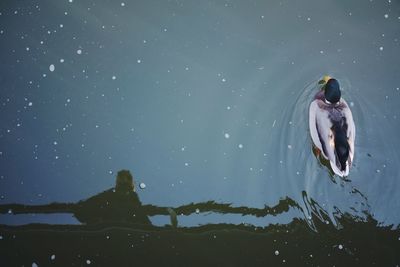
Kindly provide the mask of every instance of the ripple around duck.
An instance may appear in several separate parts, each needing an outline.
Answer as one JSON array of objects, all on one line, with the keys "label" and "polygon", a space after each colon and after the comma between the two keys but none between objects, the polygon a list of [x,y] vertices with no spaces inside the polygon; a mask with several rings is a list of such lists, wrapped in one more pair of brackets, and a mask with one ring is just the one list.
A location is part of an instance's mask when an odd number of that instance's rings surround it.
[{"label": "ripple around duck", "polygon": [[[317,84],[318,80],[314,80],[307,85],[303,90],[299,90],[293,93],[287,100],[287,104],[282,114],[281,121],[288,123],[288,127],[281,127],[278,139],[280,144],[279,157],[283,160],[279,163],[282,165],[279,169],[279,176],[284,178],[287,189],[287,193],[298,202],[302,209],[305,218],[310,227],[314,228],[314,224],[311,218],[317,218],[327,223],[331,222],[337,227],[339,227],[336,217],[346,212],[358,217],[365,218],[365,213],[370,213],[370,205],[362,190],[359,190],[352,180],[359,177],[359,170],[357,167],[360,161],[358,158],[358,143],[356,140],[355,163],[348,178],[344,179],[331,174],[330,170],[316,159],[312,152],[312,141],[309,133],[308,120],[308,109],[314,95],[319,88]],[[342,85],[344,98],[350,103],[356,98],[354,93],[350,93],[350,84],[347,80],[343,79]],[[361,114],[355,117],[356,128],[360,129],[360,123],[364,125],[364,120]],[[359,113],[358,109],[359,104],[354,103],[353,113]]]},{"label": "ripple around duck", "polygon": [[397,129],[397,125],[391,115],[392,110],[385,110],[386,103],[380,103],[380,101],[372,96],[374,88],[368,88],[371,86],[365,85],[364,87],[349,91],[349,94],[352,99],[357,99],[354,103],[353,114],[357,129],[356,142],[356,160],[352,172],[352,178],[354,187],[360,190],[368,200],[371,214],[383,225],[398,225],[400,217],[398,213],[393,211],[398,209],[400,203],[398,195],[400,171],[399,172],[398,163],[400,159],[398,151],[399,147]]}]

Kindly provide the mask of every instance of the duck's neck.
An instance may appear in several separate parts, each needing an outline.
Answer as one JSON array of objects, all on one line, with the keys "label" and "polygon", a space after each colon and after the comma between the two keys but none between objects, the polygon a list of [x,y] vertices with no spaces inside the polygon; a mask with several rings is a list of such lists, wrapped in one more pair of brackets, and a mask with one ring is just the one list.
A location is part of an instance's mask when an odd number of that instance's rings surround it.
[{"label": "duck's neck", "polygon": [[314,96],[315,101],[316,99],[321,100],[325,102],[325,97],[324,92],[325,91],[321,90]]}]

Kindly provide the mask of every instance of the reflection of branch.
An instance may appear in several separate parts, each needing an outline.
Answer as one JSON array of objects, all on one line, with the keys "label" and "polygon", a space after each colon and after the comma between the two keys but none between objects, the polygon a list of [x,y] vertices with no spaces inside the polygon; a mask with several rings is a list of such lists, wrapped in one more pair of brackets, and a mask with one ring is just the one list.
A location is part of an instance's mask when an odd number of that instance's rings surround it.
[{"label": "reflection of branch", "polygon": [[[223,204],[212,201],[197,203],[193,203],[173,208],[176,214],[181,215],[189,215],[198,212],[212,212],[226,214],[233,214],[250,215],[258,217],[263,217],[269,215],[275,216],[284,212],[286,212],[292,207],[301,208],[294,200],[288,198],[281,199],[277,205],[272,207],[265,206],[265,208],[233,207],[229,203]],[[0,205],[0,213],[8,213],[10,210],[13,214],[36,213],[75,213],[80,209],[80,205],[69,203],[52,203],[47,205],[30,205],[12,204]],[[167,210],[172,208],[151,205],[144,205],[139,208],[148,216],[161,215],[170,215],[171,211]]]},{"label": "reflection of branch", "polygon": [[[198,212],[212,212],[226,214],[233,214],[250,215],[258,217],[263,217],[269,215],[275,216],[284,212],[286,212],[292,207],[300,209],[302,208],[292,199],[287,197],[286,199],[281,199],[277,205],[272,207],[265,206],[264,208],[235,207],[232,207],[231,204],[225,203],[227,204],[216,203],[215,201],[211,201],[198,203],[193,203],[186,205],[180,206],[172,209],[179,215],[189,215]],[[161,207],[150,205],[144,205],[143,207],[147,214],[151,216],[158,215],[170,215],[166,207]]]},{"label": "reflection of branch", "polygon": [[[316,231],[320,228],[325,226],[327,221],[335,220],[332,225],[336,227],[340,226],[347,219],[357,220],[366,222],[372,221],[377,225],[372,216],[365,211],[366,218],[341,213],[336,207],[332,217],[314,200],[307,197],[307,193],[303,190],[302,195],[304,203],[304,207],[301,206],[291,198],[287,197],[279,201],[277,205],[271,207],[267,206],[263,208],[254,208],[242,206],[233,208],[231,203],[217,203],[213,201],[186,204],[175,208],[171,207],[164,207],[152,205],[141,205],[137,198],[128,197],[116,198],[114,194],[100,194],[98,199],[93,198],[75,203],[53,203],[46,205],[33,205],[11,204],[0,205],[0,214],[4,214],[8,213],[15,214],[37,214],[68,213],[72,214],[81,222],[87,226],[100,225],[135,225],[150,226],[151,223],[147,216],[163,215],[170,216],[171,222],[171,226],[175,229],[178,225],[178,220],[177,215],[190,215],[194,213],[200,213],[239,214],[246,217],[248,215],[257,217],[274,216],[287,212],[291,208],[297,209],[303,213],[306,219],[305,221],[312,230]],[[220,224],[225,226],[228,224]]]}]

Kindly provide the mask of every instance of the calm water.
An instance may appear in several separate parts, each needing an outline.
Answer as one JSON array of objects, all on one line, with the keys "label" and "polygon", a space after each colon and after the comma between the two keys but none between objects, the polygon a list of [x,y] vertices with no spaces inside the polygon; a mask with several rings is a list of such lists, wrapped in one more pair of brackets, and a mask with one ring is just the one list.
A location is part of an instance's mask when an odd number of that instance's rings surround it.
[{"label": "calm water", "polygon": [[[400,4],[398,0],[386,1],[247,1],[40,1],[28,2],[7,0],[0,3],[0,204],[44,205],[52,202],[74,203],[114,187],[116,173],[123,168],[132,172],[142,204],[169,207],[212,201],[257,209],[276,206],[282,199],[289,199],[298,205],[278,214],[259,217],[241,213],[237,214],[215,214],[211,211],[188,215],[177,215],[178,225],[191,227],[213,223],[245,223],[265,227],[272,223],[286,224],[297,218],[303,220],[310,229],[317,230],[316,223],[327,222],[340,229],[339,219],[344,212],[365,221],[370,214],[380,225],[396,229],[400,223],[400,152],[400,143],[398,139],[400,102]],[[355,162],[346,180],[332,175],[313,156],[308,128],[308,107],[317,89],[317,81],[326,73],[338,79],[342,88],[342,96],[350,103],[356,126]],[[25,224],[33,220],[10,218],[12,212],[0,216],[0,224]],[[150,217],[153,225],[169,224],[169,215]],[[55,221],[49,216],[47,223],[76,223],[68,216],[58,216]],[[139,182],[147,186],[139,189]],[[41,217],[36,222],[47,221]]]}]

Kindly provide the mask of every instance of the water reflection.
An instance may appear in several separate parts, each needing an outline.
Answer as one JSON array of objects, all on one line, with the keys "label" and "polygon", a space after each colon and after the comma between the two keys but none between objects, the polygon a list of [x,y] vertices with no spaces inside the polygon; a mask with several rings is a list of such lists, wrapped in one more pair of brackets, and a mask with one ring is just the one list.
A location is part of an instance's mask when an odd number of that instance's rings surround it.
[{"label": "water reflection", "polygon": [[277,205],[273,207],[256,208],[244,207],[232,207],[231,204],[210,201],[198,203],[192,203],[176,207],[163,207],[152,205],[144,205],[142,204],[136,191],[132,175],[129,170],[122,170],[117,173],[115,187],[84,200],[74,203],[53,203],[46,205],[24,205],[16,204],[0,205],[0,213],[19,214],[30,214],[71,213],[82,223],[88,225],[102,224],[123,223],[146,225],[152,224],[148,217],[158,215],[166,215],[170,216],[171,225],[176,228],[178,224],[177,213],[181,216],[187,216],[196,213],[201,213],[210,212],[224,214],[239,214],[243,216],[248,215],[257,217],[276,216],[287,211],[291,208],[302,209],[294,200],[289,198],[281,199]]},{"label": "water reflection", "polygon": [[[126,266],[126,262],[134,261],[144,265],[183,265],[198,255],[197,247],[201,247],[204,256],[197,261],[200,266],[215,264],[214,258],[224,258],[218,265],[248,265],[257,266],[269,262],[275,266],[289,264],[319,264],[323,266],[339,264],[345,262],[355,266],[368,264],[372,262],[386,266],[394,266],[400,262],[397,252],[400,248],[400,228],[382,226],[367,212],[361,217],[340,211],[338,207],[332,212],[328,212],[325,207],[309,196],[306,191],[301,192],[303,203],[298,203],[289,197],[280,200],[275,206],[259,208],[241,206],[235,207],[230,204],[211,201],[192,203],[176,207],[166,207],[142,204],[136,191],[132,175],[128,170],[120,170],[117,175],[115,187],[76,203],[53,203],[46,205],[30,205],[12,204],[0,205],[0,213],[4,216],[18,216],[22,214],[72,214],[83,224],[77,225],[70,224],[58,225],[49,223],[21,225],[17,226],[4,225],[4,221],[0,221],[0,248],[3,254],[2,259],[3,263],[38,266],[59,263],[75,265],[89,264]],[[231,220],[213,224],[196,225],[191,227],[179,225],[179,217],[194,214],[215,214],[249,216],[264,218],[268,216],[278,217],[293,211],[298,211],[302,215],[292,218],[290,222],[257,226],[246,223],[233,224]],[[161,227],[152,225],[149,216],[165,215],[170,217],[170,224]],[[41,240],[41,245],[37,246],[37,240]],[[152,257],[146,256],[150,250]]]},{"label": "water reflection", "polygon": [[[312,230],[318,231],[317,225],[321,223],[326,224],[330,224],[339,229],[341,226],[339,222],[343,216],[349,216],[358,220],[365,220],[361,217],[341,212],[336,206],[333,212],[329,212],[315,200],[307,195],[306,191],[302,191],[302,199],[303,203],[298,203],[290,197],[283,198],[274,206],[270,207],[266,205],[262,208],[258,208],[242,206],[236,207],[229,203],[220,203],[213,201],[186,204],[176,207],[165,207],[148,204],[143,206],[136,191],[132,175],[129,170],[122,170],[117,173],[115,187],[84,200],[74,203],[53,203],[45,205],[32,205],[12,204],[0,205],[0,213],[7,214],[10,216],[22,214],[50,214],[71,213],[83,224],[88,226],[97,225],[116,225],[120,224],[141,225],[136,227],[151,226],[150,216],[165,215],[170,217],[170,225],[165,227],[177,227],[179,223],[178,216],[188,216],[192,214],[206,213],[223,214],[230,215],[237,214],[243,216],[253,216],[257,218],[272,216],[276,217],[288,212],[298,212],[298,217],[292,215],[294,221],[298,219],[304,220]],[[356,188],[352,193],[362,195]],[[370,216],[365,210],[364,215]],[[270,225],[266,224],[261,227],[267,227]],[[245,225],[253,225],[248,223],[242,223]],[[227,224],[227,222],[221,222],[221,224]],[[354,208],[353,212],[358,212]]]}]

